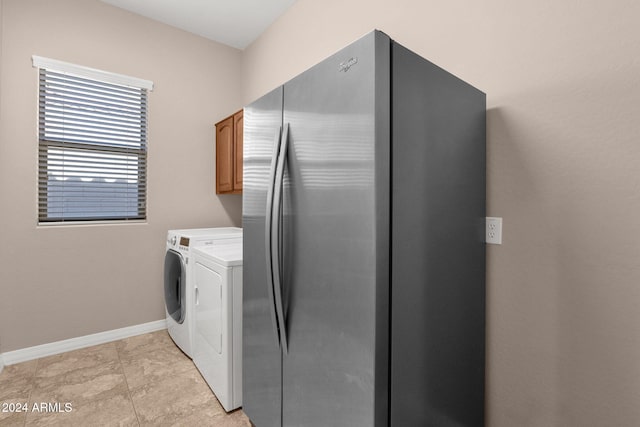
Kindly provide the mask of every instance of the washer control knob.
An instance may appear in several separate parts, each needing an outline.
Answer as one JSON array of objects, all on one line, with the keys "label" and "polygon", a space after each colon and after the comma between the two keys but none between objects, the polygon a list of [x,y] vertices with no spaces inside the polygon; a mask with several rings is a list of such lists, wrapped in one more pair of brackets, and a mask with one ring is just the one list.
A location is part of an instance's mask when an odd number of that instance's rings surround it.
[{"label": "washer control knob", "polygon": [[177,241],[177,237],[175,236],[172,237],[172,238],[167,241],[173,246],[175,246],[175,245]]}]

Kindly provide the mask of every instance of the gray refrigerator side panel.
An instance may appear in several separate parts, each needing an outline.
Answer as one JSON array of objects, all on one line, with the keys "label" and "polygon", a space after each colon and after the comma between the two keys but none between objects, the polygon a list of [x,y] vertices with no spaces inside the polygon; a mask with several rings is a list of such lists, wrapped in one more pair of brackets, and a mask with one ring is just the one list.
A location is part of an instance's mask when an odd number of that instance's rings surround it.
[{"label": "gray refrigerator side panel", "polygon": [[375,201],[376,226],[375,230],[376,260],[376,278],[375,373],[375,400],[374,427],[388,427],[389,415],[389,360],[390,356],[389,337],[390,255],[390,222],[391,208],[390,204],[391,178],[391,68],[390,60],[391,42],[388,36],[380,32],[375,32],[375,39]]},{"label": "gray refrigerator side panel", "polygon": [[243,228],[243,361],[243,410],[255,425],[261,427],[281,427],[281,353],[273,325],[267,280],[265,241],[265,220],[267,192],[270,168],[273,155],[275,137],[282,123],[282,86],[259,99],[244,109]]},{"label": "gray refrigerator side panel", "polygon": [[370,427],[374,425],[375,410],[376,320],[376,285],[375,92],[375,33],[371,33],[284,85],[284,122],[290,124],[287,175],[285,180],[284,285],[289,351],[283,358],[283,425],[287,427]]},{"label": "gray refrigerator side panel", "polygon": [[391,426],[484,426],[485,315],[485,256],[484,233],[485,201],[485,95],[476,89],[399,45],[392,44],[392,224],[391,341]]}]

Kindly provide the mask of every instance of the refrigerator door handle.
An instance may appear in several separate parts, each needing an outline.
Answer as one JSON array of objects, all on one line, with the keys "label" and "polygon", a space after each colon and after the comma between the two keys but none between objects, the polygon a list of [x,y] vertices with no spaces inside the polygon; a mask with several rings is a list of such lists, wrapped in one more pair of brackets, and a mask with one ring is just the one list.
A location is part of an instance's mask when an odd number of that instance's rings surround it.
[{"label": "refrigerator door handle", "polygon": [[267,293],[269,301],[269,307],[276,340],[276,344],[279,348],[281,340],[279,324],[276,311],[274,292],[274,282],[272,266],[272,230],[273,220],[272,222],[274,188],[276,176],[276,172],[279,156],[281,141],[281,127],[279,127],[276,133],[274,143],[269,178],[266,204],[265,227],[265,247],[266,259],[267,281]]},{"label": "refrigerator door handle", "polygon": [[278,323],[280,327],[279,333],[280,337],[280,343],[283,353],[287,355],[288,349],[288,344],[283,306],[282,292],[281,261],[281,252],[280,237],[281,231],[283,199],[282,195],[284,176],[284,171],[286,162],[288,142],[289,124],[285,123],[279,151],[273,194],[272,208],[271,247],[271,257],[273,280],[274,296]]}]

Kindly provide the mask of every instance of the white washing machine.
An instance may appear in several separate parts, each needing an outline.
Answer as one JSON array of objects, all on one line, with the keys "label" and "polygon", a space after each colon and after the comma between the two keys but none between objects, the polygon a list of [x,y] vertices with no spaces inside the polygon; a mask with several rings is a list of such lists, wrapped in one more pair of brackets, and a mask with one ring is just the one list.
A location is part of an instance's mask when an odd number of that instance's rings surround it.
[{"label": "white washing machine", "polygon": [[200,247],[193,250],[196,303],[195,308],[194,353],[193,361],[225,410],[228,412],[242,406],[242,239],[237,242],[218,245],[214,247]]},{"label": "white washing machine", "polygon": [[213,247],[220,243],[230,239],[237,241],[242,239],[242,229],[234,227],[225,227],[221,228],[169,230],[167,234],[167,240],[164,264],[164,287],[167,328],[172,339],[185,354],[193,359],[193,328],[194,292],[191,256],[194,248],[199,247]]}]

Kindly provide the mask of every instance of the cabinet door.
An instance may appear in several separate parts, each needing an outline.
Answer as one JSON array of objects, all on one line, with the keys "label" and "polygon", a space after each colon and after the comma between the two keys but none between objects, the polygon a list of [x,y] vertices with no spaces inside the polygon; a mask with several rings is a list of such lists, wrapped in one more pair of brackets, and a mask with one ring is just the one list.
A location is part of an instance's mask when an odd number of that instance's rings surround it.
[{"label": "cabinet door", "polygon": [[233,154],[234,150],[233,146],[234,134],[233,117],[230,117],[216,124],[216,193],[225,193],[233,191],[233,171],[234,165]]},{"label": "cabinet door", "polygon": [[234,155],[233,190],[238,193],[242,192],[243,168],[243,109],[233,115],[234,131]]}]

